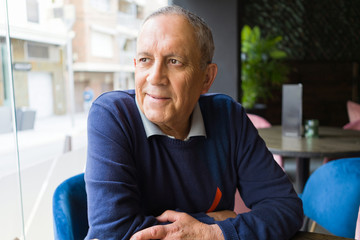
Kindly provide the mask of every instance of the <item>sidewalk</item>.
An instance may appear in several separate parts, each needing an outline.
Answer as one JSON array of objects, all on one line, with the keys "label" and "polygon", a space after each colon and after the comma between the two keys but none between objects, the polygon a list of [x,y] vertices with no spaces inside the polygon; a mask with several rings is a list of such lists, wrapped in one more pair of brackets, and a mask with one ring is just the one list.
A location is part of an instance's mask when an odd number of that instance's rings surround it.
[{"label": "sidewalk", "polygon": [[[87,114],[77,114],[74,119],[74,127],[72,125],[70,116],[54,116],[42,119],[36,120],[34,129],[18,132],[18,140],[22,190],[20,196],[18,181],[17,160],[14,133],[0,134],[0,186],[1,192],[6,193],[0,200],[0,222],[2,227],[0,231],[3,239],[15,239],[15,237],[21,238],[21,203],[23,207],[25,227],[24,228],[26,240],[36,239],[45,239],[49,240],[53,239],[52,200],[52,196],[56,187],[64,180],[69,177],[84,171],[86,159],[86,148],[87,144],[86,131],[86,126]],[[64,154],[64,145],[66,136],[71,136],[72,144],[72,151]]]},{"label": "sidewalk", "polygon": [[[71,136],[73,150],[86,146],[87,142],[86,131],[87,114],[81,113],[74,116],[74,126],[72,126],[72,121],[70,115],[54,116],[41,119],[36,119],[34,129],[29,130],[19,131],[17,137],[18,137],[19,155],[21,169],[25,169],[34,165],[50,159],[58,155],[63,153],[66,136]],[[16,152],[15,134],[12,132],[10,133],[0,134],[0,178],[17,171],[16,166],[17,157]]]}]

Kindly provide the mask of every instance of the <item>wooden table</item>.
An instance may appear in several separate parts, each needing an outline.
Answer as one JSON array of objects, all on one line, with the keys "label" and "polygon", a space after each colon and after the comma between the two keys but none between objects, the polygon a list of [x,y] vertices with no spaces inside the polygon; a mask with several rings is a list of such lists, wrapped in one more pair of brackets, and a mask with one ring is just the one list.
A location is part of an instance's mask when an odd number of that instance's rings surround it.
[{"label": "wooden table", "polygon": [[345,240],[350,238],[348,238],[340,237],[331,235],[316,233],[303,232],[299,232],[290,240]]},{"label": "wooden table", "polygon": [[310,158],[340,158],[360,156],[360,131],[344,130],[340,128],[328,127],[319,127],[319,138],[289,137],[282,136],[282,130],[281,126],[274,126],[269,128],[258,129],[260,135],[265,141],[267,146],[272,153],[287,157],[296,157],[296,174],[297,190],[301,193],[309,174]]}]

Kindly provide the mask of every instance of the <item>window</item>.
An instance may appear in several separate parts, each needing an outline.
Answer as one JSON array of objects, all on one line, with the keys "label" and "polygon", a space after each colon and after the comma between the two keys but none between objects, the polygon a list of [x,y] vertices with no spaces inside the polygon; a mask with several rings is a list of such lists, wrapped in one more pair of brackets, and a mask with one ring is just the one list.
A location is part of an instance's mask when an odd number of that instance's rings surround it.
[{"label": "window", "polygon": [[44,46],[36,44],[28,43],[27,46],[27,54],[28,58],[37,58],[48,59],[49,57],[49,48],[46,46]]},{"label": "window", "polygon": [[26,42],[25,48],[26,52],[25,51],[28,60],[39,60],[52,61],[52,62],[61,60],[60,59],[60,54],[59,49],[53,46],[38,43],[30,42]]},{"label": "window", "polygon": [[144,7],[139,5],[136,6],[137,12],[137,19],[144,19],[145,17]]},{"label": "window", "polygon": [[26,3],[27,19],[29,22],[38,23],[39,23],[39,5],[37,0],[27,0]]},{"label": "window", "polygon": [[131,15],[135,15],[136,11],[136,5],[132,3],[122,0],[121,0],[118,2],[119,10],[120,12]]},{"label": "window", "polygon": [[102,11],[106,12],[110,10],[110,0],[91,0],[90,3],[92,7],[100,11]]}]

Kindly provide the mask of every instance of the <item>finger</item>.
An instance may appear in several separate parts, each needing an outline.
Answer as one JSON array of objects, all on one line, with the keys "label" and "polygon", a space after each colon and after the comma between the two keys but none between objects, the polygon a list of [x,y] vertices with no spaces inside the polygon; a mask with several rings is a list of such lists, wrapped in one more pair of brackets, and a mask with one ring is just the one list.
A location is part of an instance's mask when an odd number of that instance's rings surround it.
[{"label": "finger", "polygon": [[136,233],[132,236],[130,240],[142,240],[157,239],[161,239],[165,237],[167,233],[165,227],[161,225],[156,225],[158,226],[153,226],[142,230]]},{"label": "finger", "polygon": [[178,220],[183,214],[183,213],[178,212],[171,210],[166,210],[165,212],[160,215],[161,216],[156,217],[157,220],[161,222],[174,222]]}]

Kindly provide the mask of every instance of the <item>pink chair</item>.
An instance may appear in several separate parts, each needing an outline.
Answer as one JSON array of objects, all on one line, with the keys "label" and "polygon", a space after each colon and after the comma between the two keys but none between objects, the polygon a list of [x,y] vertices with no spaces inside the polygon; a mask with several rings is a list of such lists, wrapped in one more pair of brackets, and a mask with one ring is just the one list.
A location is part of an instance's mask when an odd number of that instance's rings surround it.
[{"label": "pink chair", "polygon": [[347,101],[347,109],[349,120],[349,122],[354,122],[358,120],[360,120],[360,104],[351,101]]},{"label": "pink chair", "polygon": [[347,110],[349,119],[349,123],[344,126],[343,128],[345,129],[356,130],[360,130],[360,104],[350,101],[348,101],[347,104]]},{"label": "pink chair", "polygon": [[264,118],[254,114],[247,114],[248,118],[250,119],[253,124],[257,129],[262,128],[267,128],[271,127],[271,124],[265,119]]},{"label": "pink chair", "polygon": [[[251,211],[249,208],[247,208],[242,199],[238,190],[236,190],[234,212],[237,214],[245,213]],[[247,114],[249,118],[253,124],[257,129],[262,128],[267,128],[271,127],[271,125],[268,121],[261,117],[257,115],[251,114]],[[279,155],[273,155],[276,162],[283,168],[283,160],[281,156]]]},{"label": "pink chair", "polygon": [[350,122],[342,127],[344,128],[342,129],[351,130],[359,130],[360,132],[360,119],[352,122]]},{"label": "pink chair", "polygon": [[[360,131],[360,104],[350,101],[347,101],[347,110],[349,119],[349,123],[343,126],[343,129],[348,130],[356,130]],[[337,159],[335,158],[324,158],[323,163],[324,164],[328,163],[328,162]]]}]

